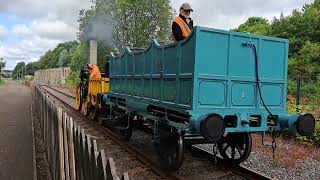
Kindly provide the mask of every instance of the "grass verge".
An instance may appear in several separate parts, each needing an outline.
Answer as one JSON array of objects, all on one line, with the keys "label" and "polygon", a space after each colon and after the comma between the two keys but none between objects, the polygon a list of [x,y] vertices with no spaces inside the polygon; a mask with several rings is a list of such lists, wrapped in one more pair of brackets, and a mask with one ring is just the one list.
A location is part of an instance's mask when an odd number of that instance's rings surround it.
[{"label": "grass verge", "polygon": [[0,86],[1,88],[4,84],[4,81],[2,80],[0,80]]}]

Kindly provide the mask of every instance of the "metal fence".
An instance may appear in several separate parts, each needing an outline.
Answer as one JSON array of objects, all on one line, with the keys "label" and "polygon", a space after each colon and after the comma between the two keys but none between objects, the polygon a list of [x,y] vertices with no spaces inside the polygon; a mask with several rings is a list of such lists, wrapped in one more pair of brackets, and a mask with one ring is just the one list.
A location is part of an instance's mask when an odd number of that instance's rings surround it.
[{"label": "metal fence", "polygon": [[[113,179],[118,180],[119,178],[117,175],[114,163],[112,158],[106,159],[105,154],[103,149],[98,152],[96,139],[85,133],[62,108],[58,107],[53,100],[49,99],[45,92],[42,92],[39,86],[34,86],[34,98],[39,117],[40,124],[47,153],[47,157],[52,177],[55,180],[100,180]],[[128,173],[124,173],[121,178],[122,179],[128,179]]]}]

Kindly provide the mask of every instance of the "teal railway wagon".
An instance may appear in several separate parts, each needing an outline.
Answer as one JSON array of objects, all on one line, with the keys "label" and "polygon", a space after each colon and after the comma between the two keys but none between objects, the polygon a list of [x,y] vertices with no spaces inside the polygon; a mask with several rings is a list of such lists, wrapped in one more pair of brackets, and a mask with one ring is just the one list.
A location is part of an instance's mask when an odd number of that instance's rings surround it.
[{"label": "teal railway wagon", "polygon": [[289,130],[306,136],[313,132],[315,121],[311,114],[288,114],[286,110],[286,97],[288,62],[288,40],[263,36],[219,30],[202,27],[195,27],[189,37],[177,43],[161,44],[154,40],[147,49],[132,49],[128,48],[120,55],[111,54],[110,65],[110,97],[114,107],[121,107],[127,113],[131,113],[153,122],[155,140],[159,133],[161,143],[161,127],[166,126],[167,131],[176,133],[177,142],[186,140],[203,138],[203,142],[217,142],[220,151],[226,151],[228,144],[232,147],[240,146],[237,150],[240,156],[236,159],[232,148],[230,157],[226,152],[221,152],[224,158],[239,163],[247,157],[251,149],[251,132],[263,132],[283,130]]}]

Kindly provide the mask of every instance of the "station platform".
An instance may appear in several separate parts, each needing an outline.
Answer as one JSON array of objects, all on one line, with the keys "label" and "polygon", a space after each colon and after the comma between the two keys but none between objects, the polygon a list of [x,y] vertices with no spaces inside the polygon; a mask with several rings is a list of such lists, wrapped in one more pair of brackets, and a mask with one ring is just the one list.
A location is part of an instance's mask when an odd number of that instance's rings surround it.
[{"label": "station platform", "polygon": [[32,132],[31,109],[32,97],[30,88],[13,81],[6,81],[4,85],[0,87],[0,180],[32,180],[33,178],[34,167],[33,162],[33,141]]}]

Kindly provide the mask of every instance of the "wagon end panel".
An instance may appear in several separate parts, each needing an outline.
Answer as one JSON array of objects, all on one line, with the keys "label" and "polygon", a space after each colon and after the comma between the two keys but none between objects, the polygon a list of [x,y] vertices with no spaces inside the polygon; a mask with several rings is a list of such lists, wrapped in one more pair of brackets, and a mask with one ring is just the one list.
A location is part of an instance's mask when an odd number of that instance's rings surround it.
[{"label": "wagon end panel", "polygon": [[[274,38],[241,33],[230,32],[205,28],[200,28],[197,35],[196,56],[196,68],[198,72],[195,73],[195,102],[197,109],[215,109],[224,110],[239,109],[265,111],[263,104],[260,97],[260,92],[266,106],[275,111],[285,111],[286,86],[287,80],[287,65],[288,61],[287,57],[288,45],[288,41],[283,39]],[[259,78],[259,83],[256,82]]]}]

